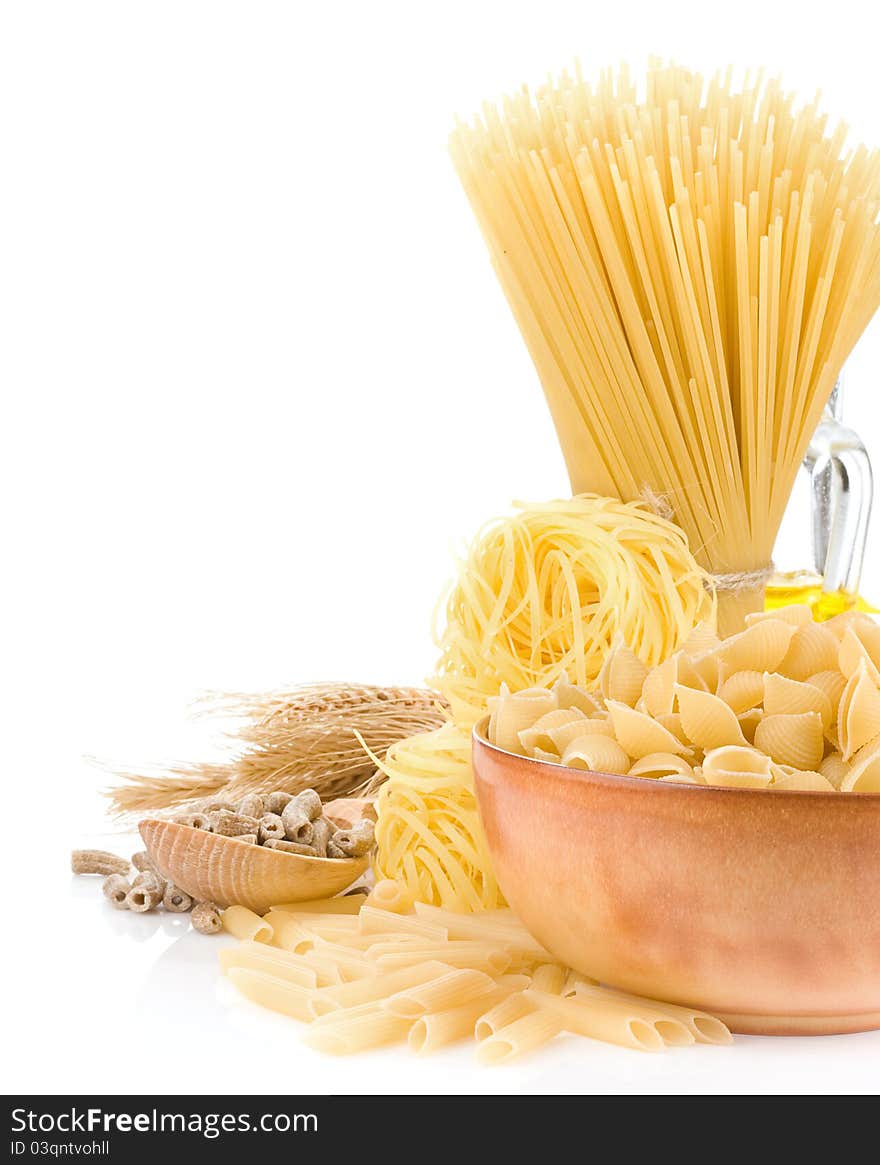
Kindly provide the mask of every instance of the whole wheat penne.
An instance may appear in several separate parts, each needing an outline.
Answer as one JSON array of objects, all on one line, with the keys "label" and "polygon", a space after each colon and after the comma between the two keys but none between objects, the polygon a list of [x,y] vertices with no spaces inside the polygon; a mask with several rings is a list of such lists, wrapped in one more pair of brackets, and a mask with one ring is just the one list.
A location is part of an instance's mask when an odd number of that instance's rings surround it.
[{"label": "whole wheat penne", "polygon": [[486,1065],[496,1065],[508,1062],[517,1057],[543,1045],[556,1036],[562,1030],[562,1026],[551,1012],[540,1009],[525,1014],[479,1043],[476,1054],[477,1062]]},{"label": "whole wheat penne", "polygon": [[[731,1043],[732,1036],[729,1030],[721,1020],[707,1013],[694,1009],[659,1001],[647,1000],[641,997],[612,988],[602,988],[608,995],[638,1006],[645,1005],[671,1016],[683,1023],[693,1036],[696,1042],[721,1045]],[[577,995],[587,994],[588,984],[577,984]]]},{"label": "whole wheat penne", "polygon": [[246,968],[263,971],[286,981],[305,988],[313,989],[318,986],[318,976],[315,969],[301,964],[295,961],[298,957],[261,943],[247,941],[236,945],[223,948],[219,953],[220,966],[224,973],[233,967]]},{"label": "whole wheat penne", "polygon": [[227,972],[227,976],[239,992],[251,1001],[269,1009],[299,1020],[308,1021],[313,1017],[309,1006],[313,991],[285,981],[265,972],[247,967],[230,967]]},{"label": "whole wheat penne", "polygon": [[383,1006],[393,1014],[412,1020],[431,1012],[452,1008],[491,991],[495,985],[494,980],[483,972],[461,969],[450,969],[446,975],[397,992],[385,1000]]},{"label": "whole wheat penne", "polygon": [[300,902],[278,904],[271,907],[272,911],[277,911],[298,914],[356,915],[368,896],[364,894],[353,894],[337,897]]},{"label": "whole wheat penne", "polygon": [[[654,1024],[655,1014],[647,1015],[641,1007],[630,1007],[622,1001],[611,999],[604,995],[597,997],[583,997],[579,994],[572,998],[564,998],[529,989],[525,994],[530,1003],[554,1016],[564,1030],[599,1040],[645,1051],[664,1051],[666,1045],[665,1040]],[[685,1034],[690,1034],[680,1025]]]},{"label": "whole wheat penne", "polygon": [[386,999],[395,993],[445,976],[453,969],[441,962],[429,962],[421,966],[402,969],[382,976],[321,988],[314,993],[311,1006],[313,1015],[317,1016],[326,1012],[349,1008],[365,1003]]},{"label": "whole wheat penne", "polygon": [[259,915],[243,906],[237,905],[231,905],[224,910],[222,916],[222,925],[224,930],[243,941],[249,940],[262,943],[270,943],[274,934],[272,925]]},{"label": "whole wheat penne", "polygon": [[[445,926],[413,914],[414,915],[393,915],[393,928],[396,932],[416,934],[427,940],[438,942],[444,941],[450,936]],[[366,905],[361,910],[359,915],[361,932],[368,934],[383,933],[389,929],[389,912]]]}]

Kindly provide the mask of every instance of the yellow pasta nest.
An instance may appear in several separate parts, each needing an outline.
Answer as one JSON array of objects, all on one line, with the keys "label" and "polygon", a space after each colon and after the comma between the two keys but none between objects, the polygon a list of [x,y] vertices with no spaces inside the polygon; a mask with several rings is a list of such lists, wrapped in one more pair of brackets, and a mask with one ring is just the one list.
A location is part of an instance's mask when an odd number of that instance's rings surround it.
[{"label": "yellow pasta nest", "polygon": [[714,621],[714,599],[707,587],[707,576],[694,559],[682,530],[644,505],[584,494],[568,500],[518,505],[516,515],[489,523],[469,547],[447,602],[445,627],[439,640],[442,652],[432,684],[449,699],[456,722],[470,726],[485,713],[486,699],[498,694],[504,682],[513,690],[550,684],[565,672],[580,686],[593,688],[612,645],[620,637],[644,664],[654,666],[674,651],[699,621]]},{"label": "yellow pasta nest", "polygon": [[624,646],[615,647],[602,670],[598,692],[590,693],[561,679],[551,688],[531,688],[512,694],[507,689],[490,701],[489,739],[503,749],[576,768],[676,782],[773,789],[880,793],[880,626],[864,613],[848,612],[823,623],[814,622],[809,606],[791,606],[748,617],[746,630],[721,642],[699,627],[678,650],[650,671]]},{"label": "yellow pasta nest", "polygon": [[414,900],[463,911],[476,911],[498,907],[505,904],[493,873],[489,852],[479,819],[473,785],[470,733],[449,723],[440,728],[392,745],[384,760],[373,759],[388,778],[378,794],[375,869],[381,878],[392,878],[403,884]]}]

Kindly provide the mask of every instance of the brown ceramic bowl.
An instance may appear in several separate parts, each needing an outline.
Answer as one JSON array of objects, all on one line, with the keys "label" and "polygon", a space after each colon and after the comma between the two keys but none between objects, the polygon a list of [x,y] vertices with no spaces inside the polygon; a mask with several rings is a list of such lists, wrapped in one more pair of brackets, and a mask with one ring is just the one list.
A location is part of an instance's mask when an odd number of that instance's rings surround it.
[{"label": "brown ceramic bowl", "polygon": [[535,937],[564,963],[603,982],[639,994],[698,1007],[722,1017],[735,1031],[768,1034],[831,1034],[880,1028],[880,794],[766,791],[689,785],[575,770],[510,754],[488,743],[483,720],[474,732],[473,757],[477,797],[499,882],[508,901]]}]

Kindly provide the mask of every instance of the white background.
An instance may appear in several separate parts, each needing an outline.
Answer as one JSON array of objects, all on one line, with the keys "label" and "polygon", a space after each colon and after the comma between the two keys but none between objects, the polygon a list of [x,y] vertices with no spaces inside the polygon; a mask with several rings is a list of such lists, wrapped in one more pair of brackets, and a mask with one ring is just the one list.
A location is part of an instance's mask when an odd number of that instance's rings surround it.
[{"label": "white background", "polygon": [[[5,1090],[336,1091],[526,1090],[847,1091],[875,1087],[880,1034],[803,1041],[739,1039],[730,1050],[693,1049],[652,1058],[571,1039],[509,1070],[477,1071],[466,1049],[422,1064],[394,1052],[342,1063],[303,1050],[296,1025],[229,1000],[217,987],[215,942],[179,932],[179,920],[120,916],[105,908],[95,884],[69,879],[67,851],[109,829],[97,792],[107,778],[81,757],[133,763],[208,754],[209,742],[182,719],[186,704],[203,688],[259,689],[318,678],[418,683],[431,667],[430,614],[451,567],[451,549],[514,498],[542,499],[566,492],[565,473],[535,375],[498,288],[444,148],[454,114],[581,56],[585,69],[666,53],[695,66],[767,64],[807,96],[821,86],[829,109],[872,145],[878,143],[877,16],[866,3],[695,3],[259,3],[38,3],[5,3],[0,20],[2,375],[4,830],[3,1086]],[[850,419],[875,444],[880,345],[876,326],[849,365]],[[870,549],[864,589],[880,596],[880,549]]]}]

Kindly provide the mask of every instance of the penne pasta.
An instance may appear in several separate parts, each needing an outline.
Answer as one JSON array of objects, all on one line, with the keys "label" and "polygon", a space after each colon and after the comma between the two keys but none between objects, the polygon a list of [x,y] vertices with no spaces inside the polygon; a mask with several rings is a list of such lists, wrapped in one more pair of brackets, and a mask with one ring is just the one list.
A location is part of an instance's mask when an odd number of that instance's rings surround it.
[{"label": "penne pasta", "polygon": [[358,934],[360,931],[359,916],[323,914],[318,913],[297,915],[291,912],[287,916],[308,931],[322,933],[327,930],[335,935],[348,934]]},{"label": "penne pasta", "polygon": [[370,906],[398,914],[404,914],[411,910],[413,901],[412,894],[404,885],[389,878],[385,878],[377,882],[367,901]]},{"label": "penne pasta", "polygon": [[271,924],[260,916],[247,908],[239,905],[231,905],[224,910],[222,916],[222,926],[224,930],[241,940],[268,943],[273,940],[273,928]]},{"label": "penne pasta", "polygon": [[475,1024],[486,1010],[501,1002],[510,995],[511,991],[520,990],[528,983],[525,976],[508,976],[509,984],[502,981],[489,993],[450,1009],[424,1015],[413,1023],[408,1033],[408,1043],[411,1050],[423,1056],[463,1038],[473,1037]]},{"label": "penne pasta", "polygon": [[378,977],[331,986],[316,991],[313,996],[312,1011],[316,1016],[328,1011],[339,1010],[386,999],[394,994],[445,976],[453,969],[441,962],[429,962],[417,967],[407,968]]},{"label": "penne pasta", "polygon": [[475,969],[494,976],[502,974],[511,966],[511,954],[502,948],[486,943],[462,941],[454,941],[434,946],[413,946],[409,943],[403,950],[395,944],[380,944],[394,949],[380,951],[371,947],[370,956],[375,959],[380,971],[393,970],[431,960],[442,961],[453,967]]},{"label": "penne pasta", "polygon": [[357,894],[348,894],[334,898],[280,904],[271,906],[271,911],[300,914],[357,915],[367,899],[366,892]]},{"label": "penne pasta", "polygon": [[299,957],[263,944],[250,941],[246,941],[236,946],[224,947],[219,954],[220,965],[224,973],[233,967],[246,968],[265,972],[275,977],[305,988],[313,989],[318,986],[318,975],[314,968],[301,964],[297,961]]},{"label": "penne pasta", "polygon": [[268,1009],[302,1021],[309,1021],[313,1016],[310,1004],[314,993],[311,989],[302,987],[294,983],[285,981],[263,971],[247,967],[231,966],[227,972],[228,978],[242,995],[250,1001]]},{"label": "penne pasta", "polygon": [[485,1039],[478,1045],[476,1056],[478,1062],[485,1065],[495,1065],[506,1063],[523,1054],[539,1047],[553,1039],[563,1029],[555,1015],[547,1010],[539,1009],[522,1016]]},{"label": "penne pasta", "polygon": [[[732,1042],[732,1036],[729,1030],[721,1020],[701,1011],[673,1004],[655,1002],[647,999],[611,988],[602,988],[606,994],[638,1006],[644,1005],[656,1010],[669,1014],[683,1023],[692,1034],[696,1042],[712,1044],[728,1044]],[[584,989],[578,986],[578,995]]]},{"label": "penne pasta", "polygon": [[312,1026],[305,1037],[305,1042],[317,1050],[336,1055],[350,1054],[387,1045],[406,1038],[411,1025],[410,1021],[381,1010],[346,1018],[343,1022]]},{"label": "penne pasta", "polygon": [[[410,1049],[421,1056],[470,1035],[479,1043],[478,1061],[489,1065],[507,1062],[565,1031],[641,1050],[660,1051],[667,1045],[729,1042],[730,1033],[722,1022],[695,1009],[661,1003],[604,987],[555,961],[532,937],[509,908],[462,915],[443,907],[416,903],[412,913],[402,914],[365,903],[358,916],[317,911],[307,914],[273,909],[264,920],[246,910],[231,908],[231,928],[250,935],[272,927],[272,944],[250,938],[218,953],[222,972],[247,1000],[311,1025],[305,1040],[315,1049],[341,1055],[407,1039]],[[718,750],[724,759],[736,754],[744,773],[760,754],[739,747]],[[384,897],[392,904],[401,902],[388,888]]]},{"label": "penne pasta", "polygon": [[557,995],[562,994],[567,979],[568,969],[560,964],[546,963],[538,966],[532,975],[531,986],[538,990]]},{"label": "penne pasta", "polygon": [[426,982],[397,992],[385,1000],[383,1006],[392,1014],[412,1020],[431,1012],[444,1010],[455,1007],[479,996],[488,994],[494,987],[494,980],[488,975],[480,971],[463,969],[450,969],[446,974]]},{"label": "penne pasta", "polygon": [[[611,1043],[646,1051],[662,1051],[667,1043],[694,1043],[695,1039],[684,1025],[677,1020],[648,1006],[630,1005],[627,1001],[612,998],[600,988],[579,988],[574,998],[562,998],[530,989],[524,994],[535,1007],[550,1011],[566,1031]],[[658,1030],[658,1024],[663,1024],[663,1030]]]},{"label": "penne pasta", "polygon": [[513,994],[491,1007],[479,1017],[475,1025],[474,1032],[475,1039],[479,1042],[488,1038],[500,1030],[532,1011],[533,1007],[522,991]]},{"label": "penne pasta", "polygon": [[377,964],[360,951],[351,949],[339,944],[322,942],[304,957],[312,964],[324,967],[329,963],[335,966],[342,981],[352,981],[377,974]]},{"label": "penne pasta", "polygon": [[[441,942],[446,940],[450,936],[446,927],[427,918],[422,917],[420,912],[413,915],[395,915],[393,927],[395,931],[402,933],[416,934],[426,939]],[[366,905],[360,911],[360,931],[366,934],[382,934],[389,928],[389,912]]]},{"label": "penne pasta", "polygon": [[449,939],[467,939],[484,941],[492,939],[520,954],[528,954],[536,961],[553,961],[552,955],[534,939],[520,922],[512,914],[508,917],[487,917],[490,912],[475,914],[461,914],[431,905],[417,902],[414,906],[417,915],[436,924],[445,930]]},{"label": "penne pasta", "polygon": [[311,949],[315,943],[315,938],[292,916],[283,912],[270,911],[264,918],[264,922],[272,928],[272,945],[296,953],[301,954]]}]

